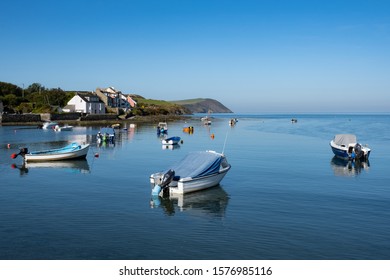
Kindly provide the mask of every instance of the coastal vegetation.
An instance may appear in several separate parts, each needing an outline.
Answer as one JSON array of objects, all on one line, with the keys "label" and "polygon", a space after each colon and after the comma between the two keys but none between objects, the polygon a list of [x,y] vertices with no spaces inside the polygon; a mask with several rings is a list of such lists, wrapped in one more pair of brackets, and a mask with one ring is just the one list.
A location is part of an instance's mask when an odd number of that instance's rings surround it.
[{"label": "coastal vegetation", "polygon": [[51,88],[53,89],[46,88],[39,83],[34,83],[25,88],[10,83],[0,82],[0,101],[2,101],[4,108],[4,112],[11,113],[48,113],[56,111],[57,108],[65,106],[70,99],[74,96],[75,92],[66,92],[59,88]]},{"label": "coastal vegetation", "polygon": [[[4,82],[0,82],[0,101],[3,105],[5,113],[34,113],[38,114],[45,113],[59,113],[59,109],[65,107],[69,100],[79,91],[65,91],[60,88],[47,88],[39,83],[34,83],[26,87]],[[231,111],[219,102],[215,100],[207,98],[190,99],[186,100],[171,101],[148,99],[140,95],[136,95],[132,94],[131,97],[137,102],[137,106],[131,109],[131,113],[128,113],[127,117],[136,116],[178,115],[197,113],[206,113],[210,112],[219,113],[230,113]]]}]

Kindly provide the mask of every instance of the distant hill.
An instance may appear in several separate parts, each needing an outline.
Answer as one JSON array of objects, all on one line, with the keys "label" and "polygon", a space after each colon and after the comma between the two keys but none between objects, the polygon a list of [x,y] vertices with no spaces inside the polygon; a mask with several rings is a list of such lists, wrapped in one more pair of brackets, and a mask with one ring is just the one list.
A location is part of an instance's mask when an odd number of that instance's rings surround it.
[{"label": "distant hill", "polygon": [[196,98],[198,99],[193,99],[174,101],[169,101],[172,103],[180,105],[184,107],[193,113],[207,113],[210,111],[213,113],[233,113],[230,109],[224,106],[223,104],[216,100],[207,98]]}]

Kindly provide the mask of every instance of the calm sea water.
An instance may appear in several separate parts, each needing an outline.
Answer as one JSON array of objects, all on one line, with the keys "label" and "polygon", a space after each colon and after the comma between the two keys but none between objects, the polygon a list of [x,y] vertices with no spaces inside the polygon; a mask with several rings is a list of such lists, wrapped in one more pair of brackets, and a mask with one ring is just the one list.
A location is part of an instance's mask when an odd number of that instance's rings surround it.
[{"label": "calm sea water", "polygon": [[[228,126],[228,119],[234,115],[216,115],[210,128],[203,126],[198,118],[184,122],[169,122],[169,136],[182,136],[183,143],[176,149],[164,149],[155,132],[156,124],[142,125],[118,133],[115,145],[97,146],[95,137],[100,127],[75,127],[73,131],[55,132],[26,127],[0,126],[0,259],[242,259],[390,259],[390,168],[390,115],[238,115],[239,122],[233,127]],[[152,202],[149,174],[163,170],[189,152],[206,149],[224,151],[232,168],[218,187],[179,197]],[[86,160],[47,164],[29,164],[24,166],[21,158],[10,159],[20,146],[35,150],[62,146],[71,141],[87,142],[92,144]],[[328,142],[338,133],[352,133],[357,135],[359,141],[372,147],[369,163],[359,166],[347,166],[343,161],[335,160]],[[182,128],[191,125],[195,127],[193,135],[183,133]],[[297,124],[289,122],[292,117],[298,118]]]}]

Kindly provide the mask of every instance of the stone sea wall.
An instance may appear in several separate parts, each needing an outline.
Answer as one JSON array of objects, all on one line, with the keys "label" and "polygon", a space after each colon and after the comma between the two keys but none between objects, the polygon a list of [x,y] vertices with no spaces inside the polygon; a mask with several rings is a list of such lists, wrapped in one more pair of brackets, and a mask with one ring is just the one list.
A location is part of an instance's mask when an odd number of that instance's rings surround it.
[{"label": "stone sea wall", "polygon": [[18,123],[39,122],[41,121],[41,117],[40,114],[2,114],[0,117],[1,124],[2,123]]},{"label": "stone sea wall", "polygon": [[67,113],[63,114],[4,114],[0,115],[0,123],[31,123],[44,122],[49,120],[54,121],[92,121],[113,120],[117,120],[118,116],[113,114],[93,115],[83,115],[79,113]]}]

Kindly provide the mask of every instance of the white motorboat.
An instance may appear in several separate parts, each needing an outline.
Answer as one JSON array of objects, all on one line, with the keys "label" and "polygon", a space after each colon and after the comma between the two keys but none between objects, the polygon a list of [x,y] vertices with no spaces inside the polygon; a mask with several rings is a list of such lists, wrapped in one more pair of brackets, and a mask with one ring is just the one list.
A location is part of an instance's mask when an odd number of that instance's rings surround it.
[{"label": "white motorboat", "polygon": [[28,148],[21,148],[18,154],[12,154],[10,157],[15,158],[20,154],[24,158],[26,162],[34,162],[51,161],[64,160],[73,159],[86,158],[89,148],[89,144],[83,144],[81,145],[77,143],[71,143],[71,144],[61,148],[48,150],[28,152]]},{"label": "white motorboat", "polygon": [[73,126],[66,125],[62,126],[56,125],[54,128],[55,131],[71,131],[73,128]]},{"label": "white motorboat", "polygon": [[50,129],[54,129],[58,124],[57,122],[47,121],[49,122],[45,122],[42,127],[42,129],[47,129],[45,130]]},{"label": "white motorboat", "polygon": [[152,195],[157,195],[167,193],[171,194],[176,193],[182,194],[202,190],[218,185],[230,169],[231,165],[227,161],[225,155],[214,151],[201,151],[199,152],[191,152],[180,161],[164,172],[158,172],[150,175],[150,181],[153,187]]},{"label": "white motorboat", "polygon": [[330,141],[330,145],[333,152],[337,157],[342,158],[348,160],[368,160],[371,150],[367,145],[363,145],[357,142],[357,137],[352,134],[338,134]]},{"label": "white motorboat", "polygon": [[168,132],[168,126],[166,122],[159,122],[158,126],[157,127],[157,133],[158,135],[163,134],[167,134]]}]

